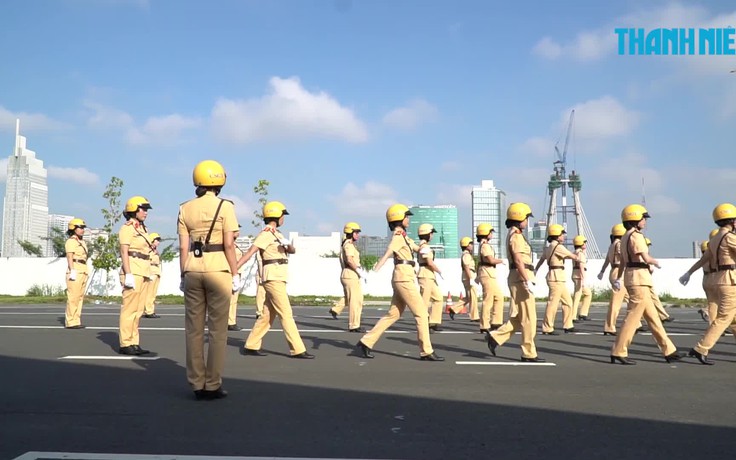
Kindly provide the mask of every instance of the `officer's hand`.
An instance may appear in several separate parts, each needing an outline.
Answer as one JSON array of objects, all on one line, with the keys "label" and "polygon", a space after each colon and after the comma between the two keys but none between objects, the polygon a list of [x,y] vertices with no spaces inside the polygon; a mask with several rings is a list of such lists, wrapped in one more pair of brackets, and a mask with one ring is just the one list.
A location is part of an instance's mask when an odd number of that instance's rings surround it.
[{"label": "officer's hand", "polygon": [[436,272],[439,277],[443,280],[444,280],[444,278],[441,272]]},{"label": "officer's hand", "polygon": [[181,292],[185,292],[185,278],[186,277],[182,276],[180,282],[179,288]]},{"label": "officer's hand", "polygon": [[612,284],[612,287],[614,291],[619,291],[621,288],[621,284],[620,280],[616,279]]},{"label": "officer's hand", "polygon": [[243,286],[243,280],[240,274],[237,274],[233,276],[232,281],[232,292],[238,292]]},{"label": "officer's hand", "polygon": [[290,245],[291,243],[289,239],[285,238],[284,238],[279,241],[281,245],[285,247]]},{"label": "officer's hand", "polygon": [[523,284],[526,290],[530,293],[532,293],[532,288],[535,284],[534,282],[528,281],[524,281]]},{"label": "officer's hand", "polygon": [[603,272],[599,272],[597,276],[598,279],[601,280],[603,279],[604,274]]},{"label": "officer's hand", "polygon": [[75,281],[77,276],[77,273],[75,269],[71,269],[69,273],[68,279],[71,281]]},{"label": "officer's hand", "polygon": [[129,274],[125,274],[124,281],[124,287],[127,288],[135,288],[135,278],[133,274],[131,273],[127,273]]},{"label": "officer's hand", "polygon": [[679,282],[684,286],[686,286],[688,283],[690,278],[690,274],[688,273],[686,273],[679,278]]}]

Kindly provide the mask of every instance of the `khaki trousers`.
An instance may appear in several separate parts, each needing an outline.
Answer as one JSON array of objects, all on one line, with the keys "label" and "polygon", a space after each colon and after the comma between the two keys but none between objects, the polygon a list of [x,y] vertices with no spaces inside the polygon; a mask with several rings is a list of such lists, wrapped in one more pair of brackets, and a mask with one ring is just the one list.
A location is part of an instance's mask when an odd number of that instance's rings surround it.
[{"label": "khaki trousers", "polygon": [[676,352],[676,348],[667,335],[666,331],[654,306],[653,299],[656,295],[652,287],[648,286],[631,285],[626,287],[629,295],[629,300],[626,317],[612,348],[611,355],[621,357],[628,357],[628,348],[635,334],[636,330],[641,324],[641,318],[643,317],[649,326],[651,332],[662,354],[666,356]]},{"label": "khaki trousers", "polygon": [[266,291],[263,283],[259,283],[257,287],[255,300],[256,308],[256,315],[261,317],[264,313],[264,308],[266,296]]},{"label": "khaki trousers", "polygon": [[611,289],[611,296],[609,300],[607,315],[604,327],[604,331],[610,333],[616,333],[616,325],[618,317],[623,301],[629,302],[628,294],[626,288],[622,285],[620,290],[618,291]]},{"label": "khaki trousers", "polygon": [[652,289],[652,302],[658,314],[661,321],[669,318],[670,316],[666,311],[657,294]]},{"label": "khaki trousers", "polygon": [[[147,289],[148,279],[138,275],[134,275],[135,284],[135,288],[127,288],[123,287],[122,298],[122,303],[119,322],[119,339],[120,347],[125,347],[133,345],[140,345],[139,331],[138,330],[140,319],[143,313],[145,300],[143,295]],[[124,275],[121,275],[121,285],[124,279]]]},{"label": "khaki trousers", "polygon": [[383,333],[400,318],[407,306],[413,315],[416,323],[417,331],[417,337],[419,344],[421,356],[426,356],[432,354],[433,350],[430,339],[428,323],[428,316],[427,309],[425,305],[414,281],[396,282],[392,281],[393,293],[390,307],[386,315],[381,318],[370,331],[369,331],[359,340],[366,346],[372,349]]},{"label": "khaki trousers", "polygon": [[423,302],[429,313],[429,325],[439,325],[442,323],[443,303],[443,299],[437,283],[436,279],[426,278],[419,278],[418,281]]},{"label": "khaki trousers", "polygon": [[537,353],[534,340],[536,334],[537,320],[535,301],[533,294],[526,290],[523,283],[509,283],[511,301],[510,299],[509,320],[498,329],[490,333],[496,342],[501,346],[510,339],[516,331],[521,330],[521,350],[523,358],[537,358]]},{"label": "khaki trousers", "polygon": [[592,298],[592,292],[590,288],[586,286],[583,286],[581,280],[577,279],[574,279],[574,288],[572,312],[573,319],[577,318],[581,316],[588,317]]},{"label": "khaki trousers", "polygon": [[461,309],[467,307],[469,316],[471,321],[480,321],[480,316],[478,308],[478,298],[477,293],[474,286],[468,281],[463,281],[463,285],[465,290],[466,296],[464,303],[460,303],[457,307],[453,307],[453,311],[456,313],[463,310]]},{"label": "khaki trousers", "polygon": [[559,304],[562,303],[563,317],[563,329],[570,329],[574,327],[573,321],[572,298],[567,287],[566,282],[556,282],[548,281],[549,292],[542,329],[544,333],[554,332],[554,324]]},{"label": "khaki trousers", "polygon": [[335,312],[337,315],[341,314],[344,309],[346,305],[345,297],[345,293],[343,293],[344,295],[335,302],[334,303],[331,309],[331,311]]},{"label": "khaki trousers", "polygon": [[236,292],[232,293],[230,300],[229,306],[228,319],[228,325],[237,325],[237,310],[238,302],[240,291]]},{"label": "khaki trousers", "polygon": [[360,327],[363,302],[363,293],[360,279],[345,279],[341,278],[341,282],[343,286],[344,298],[343,304],[347,304],[349,308],[349,329],[356,329]]},{"label": "khaki trousers", "polygon": [[[232,275],[228,272],[186,272],[184,298],[185,306],[185,326],[187,378],[193,390],[217,390],[222,384],[222,375],[226,353],[227,339],[227,325],[228,311],[232,294]],[[208,346],[206,364],[204,356],[204,341],[205,320],[208,328],[207,340]]]},{"label": "khaki trousers", "polygon": [[276,317],[279,317],[292,356],[305,352],[306,348],[301,338],[294,319],[291,305],[286,289],[286,282],[282,281],[270,280],[263,283],[265,294],[265,301],[262,315],[255,323],[252,330],[247,339],[245,345],[245,349],[256,350],[260,350],[262,345],[262,339],[271,328]]},{"label": "khaki trousers", "polygon": [[480,280],[483,291],[481,309],[481,314],[480,329],[488,330],[492,326],[499,326],[503,324],[503,311],[504,297],[496,279],[486,276],[482,276]]},{"label": "khaki trousers", "polygon": [[717,285],[705,284],[704,282],[703,287],[706,297],[707,304],[708,318],[709,323],[713,323],[718,314],[718,298],[719,294]]},{"label": "khaki trousers", "polygon": [[729,327],[736,336],[736,286],[732,285],[717,285],[713,287],[717,288],[719,304],[716,317],[708,327],[704,335],[694,348],[699,353],[706,355],[715,345],[719,339]]},{"label": "khaki trousers", "polygon": [[66,274],[67,296],[67,303],[65,315],[65,326],[67,327],[76,326],[81,324],[81,315],[84,299],[84,295],[88,278],[88,273],[77,273],[76,280],[72,281],[68,279],[68,273]]},{"label": "khaki trousers", "polygon": [[157,294],[160,282],[160,275],[153,275],[148,284],[147,290],[145,298],[144,311],[145,314],[154,314],[155,310],[155,301]]}]

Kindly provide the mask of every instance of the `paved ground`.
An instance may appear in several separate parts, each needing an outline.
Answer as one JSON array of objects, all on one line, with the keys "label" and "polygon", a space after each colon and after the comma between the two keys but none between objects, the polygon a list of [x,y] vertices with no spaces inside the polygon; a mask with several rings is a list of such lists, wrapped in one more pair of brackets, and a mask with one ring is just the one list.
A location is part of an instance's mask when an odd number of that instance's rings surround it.
[{"label": "paved ground", "polygon": [[[376,359],[367,361],[351,354],[359,335],[345,332],[346,317],[333,322],[322,308],[296,308],[297,322],[308,349],[318,357],[312,361],[290,360],[282,331],[273,329],[263,342],[267,357],[245,357],[240,354],[246,332],[230,334],[225,386],[231,394],[226,400],[195,402],[185,380],[182,307],[160,306],[161,319],[142,319],[142,345],[158,353],[155,360],[116,360],[117,332],[117,305],[88,305],[84,310],[85,330],[64,330],[60,324],[64,306],[0,306],[0,459],[14,458],[30,451],[245,456],[406,459],[515,458],[706,458],[727,455],[736,448],[736,346],[732,337],[724,338],[710,357],[718,364],[706,368],[690,358],[677,365],[664,363],[650,335],[638,335],[630,352],[638,366],[610,365],[608,359],[612,338],[601,336],[604,308],[594,307],[591,321],[577,325],[581,333],[536,337],[540,355],[555,365],[509,366],[519,361],[518,337],[491,358],[476,325],[465,318],[443,323],[448,331],[431,336],[437,353],[448,359],[441,363],[420,361],[409,314],[376,345]],[[671,309],[676,321],[666,326],[676,344],[684,352],[694,344],[706,325],[694,310]],[[240,310],[239,325],[250,329],[254,321],[253,309]],[[367,308],[364,323],[371,326],[383,312]]]}]

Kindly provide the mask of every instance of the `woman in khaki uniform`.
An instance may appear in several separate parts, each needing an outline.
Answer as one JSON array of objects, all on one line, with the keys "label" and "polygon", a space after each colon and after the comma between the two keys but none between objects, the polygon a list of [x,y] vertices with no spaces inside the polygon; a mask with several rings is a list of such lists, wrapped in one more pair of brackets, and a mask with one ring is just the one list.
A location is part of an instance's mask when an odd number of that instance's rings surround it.
[{"label": "woman in khaki uniform", "polygon": [[153,232],[149,234],[149,239],[151,242],[150,263],[151,269],[149,278],[150,282],[147,285],[147,290],[145,298],[144,314],[143,315],[144,318],[160,318],[160,316],[155,313],[155,302],[160,282],[161,274],[161,265],[160,256],[158,252],[158,247],[161,241],[161,236],[157,233]]},{"label": "woman in khaki uniform", "polygon": [[573,306],[573,317],[581,321],[587,321],[592,299],[592,291],[586,282],[587,260],[586,250],[587,248],[587,239],[582,235],[578,235],[574,238],[573,243],[578,261],[573,264],[572,278],[574,283]]},{"label": "woman in khaki uniform", "polygon": [[[239,296],[241,290],[239,289],[232,293],[229,310],[228,319],[228,331],[232,331],[237,332],[242,331],[242,328],[237,325],[237,309]],[[234,242],[234,249],[236,261],[240,259],[243,255],[242,251],[237,245],[236,241],[240,234],[238,231],[233,234]],[[243,267],[240,267],[238,271],[239,276],[243,277]]]},{"label": "woman in khaki uniform", "polygon": [[654,306],[653,299],[654,291],[650,266],[660,268],[658,261],[649,254],[644,235],[640,232],[646,227],[647,220],[650,216],[644,206],[633,204],[624,208],[621,214],[622,222],[627,230],[621,241],[621,258],[622,268],[613,284],[613,289],[620,290],[623,279],[630,298],[626,316],[620,332],[617,336],[611,351],[610,360],[612,364],[617,363],[625,365],[637,364],[628,357],[628,348],[639,326],[642,316],[646,321],[656,342],[666,361],[670,362],[680,360],[682,356],[669,338]]},{"label": "woman in khaki uniform", "polygon": [[420,239],[418,257],[419,271],[417,276],[421,295],[425,305],[429,313],[429,327],[430,333],[442,331],[441,325],[442,319],[443,299],[436,278],[436,274],[442,276],[439,267],[434,263],[435,254],[429,243],[436,232],[432,224],[420,224],[417,234]]},{"label": "woman in khaki uniform", "polygon": [[496,258],[495,253],[489,242],[494,232],[493,228],[490,224],[482,223],[477,226],[476,233],[476,240],[480,244],[479,251],[479,256],[478,279],[483,291],[481,309],[480,333],[483,333],[498,329],[503,323],[503,307],[504,297],[496,278],[496,266],[500,264],[504,264],[504,260]]},{"label": "woman in khaki uniform", "polygon": [[554,330],[554,324],[558,308],[561,302],[563,313],[563,329],[565,333],[574,332],[572,300],[568,287],[564,264],[565,259],[571,259],[577,263],[578,257],[567,249],[564,245],[566,232],[561,224],[552,224],[548,226],[547,239],[549,245],[545,247],[543,253],[534,270],[535,275],[546,260],[548,267],[546,279],[549,289],[548,299],[546,307],[545,316],[542,326],[542,335],[558,335]]},{"label": "woman in khaki uniform", "polygon": [[[621,239],[626,232],[625,227],[621,223],[613,225],[610,237],[611,242],[603,265],[597,277],[602,281],[606,268],[610,265],[611,269],[609,273],[609,282],[612,287],[614,282],[619,276],[619,272],[622,271],[621,264]],[[604,326],[604,336],[610,335],[616,337],[616,325],[621,306],[624,301],[628,302],[628,295],[625,286],[621,286],[619,290],[612,289],[609,301],[606,320]]]},{"label": "woman in khaki uniform", "polygon": [[88,254],[86,242],[83,240],[86,224],[82,219],[74,218],[69,222],[67,232],[68,238],[65,244],[65,250],[68,267],[66,273],[67,297],[67,305],[65,315],[65,327],[68,329],[81,329],[85,327],[81,324],[81,314],[88,277],[88,273],[87,258]]},{"label": "woman in khaki uniform", "polygon": [[533,216],[531,209],[526,203],[512,203],[507,210],[506,226],[509,230],[506,242],[510,273],[508,279],[511,299],[509,313],[509,320],[499,328],[486,334],[487,343],[492,355],[496,357],[496,348],[502,345],[512,337],[516,331],[521,330],[521,344],[522,362],[544,362],[545,360],[538,357],[534,340],[536,333],[537,316],[534,296],[531,290],[535,280],[533,271],[531,246],[522,233],[528,227],[528,218]]},{"label": "woman in khaki uniform", "polygon": [[393,257],[394,265],[392,280],[393,294],[390,307],[387,314],[379,320],[371,330],[363,336],[356,346],[361,356],[368,359],[373,358],[372,349],[383,333],[400,318],[407,306],[412,313],[417,327],[417,337],[420,349],[420,359],[430,361],[444,361],[444,358],[437,356],[433,351],[429,335],[428,320],[428,313],[418,288],[416,275],[414,268],[413,252],[419,252],[419,247],[405,234],[409,224],[410,209],[402,204],[394,204],[387,209],[386,220],[393,235],[386,252],[373,268],[377,272],[389,259]]},{"label": "woman in khaki uniform", "polygon": [[255,305],[256,309],[256,313],[255,317],[257,321],[263,314],[266,296],[266,291],[263,282],[262,276],[263,270],[263,266],[261,256],[259,252],[256,252],[256,288]]},{"label": "woman in khaki uniform", "polygon": [[[714,321],[717,315],[718,304],[717,291],[717,286],[713,284],[713,274],[718,271],[712,264],[713,259],[708,249],[709,245],[709,241],[703,241],[700,246],[701,252],[701,257],[679,280],[681,284],[686,285],[689,281],[691,275],[697,270],[702,267],[703,271],[702,286],[706,296],[707,305],[707,309],[700,308],[698,312],[703,320],[710,324]],[[712,239],[718,232],[718,228],[710,232],[709,239]]]},{"label": "woman in khaki uniform", "polygon": [[252,245],[238,262],[238,267],[242,266],[258,251],[261,256],[263,269],[262,278],[266,296],[263,314],[256,322],[246,341],[243,354],[257,356],[266,356],[261,350],[263,337],[270,329],[276,317],[280,318],[285,336],[289,345],[291,357],[299,359],[313,359],[314,355],[307,352],[296,325],[286,287],[288,276],[288,255],[296,252],[293,243],[289,241],[276,229],[283,225],[285,217],[288,213],[283,203],[276,201],[265,203],[262,210],[265,227],[256,238]]},{"label": "woman in khaki uniform", "polygon": [[[193,171],[193,181],[196,197],[180,205],[178,217],[178,227],[182,289],[184,293],[187,379],[198,400],[222,399],[228,395],[222,387],[222,376],[226,354],[228,314],[232,293],[241,288],[241,281],[237,271],[234,246],[234,236],[239,227],[232,202],[218,197],[226,181],[226,173],[221,164],[212,160],[206,160],[197,164]],[[205,340],[205,322],[208,330],[207,337],[208,348],[206,361],[204,356]]]},{"label": "woman in khaki uniform", "polygon": [[715,207],[713,211],[713,220],[720,228],[717,234],[711,238],[708,244],[708,252],[710,256],[711,266],[715,267],[711,282],[715,288],[718,301],[718,308],[716,317],[710,324],[701,339],[694,348],[689,350],[689,356],[697,358],[701,364],[710,365],[715,364],[708,359],[708,353],[714,347],[718,340],[729,327],[736,336],[736,232],[736,206],[730,203],[724,203]]},{"label": "woman in khaki uniform", "polygon": [[343,287],[344,297],[344,301],[340,309],[338,304],[331,312],[335,318],[342,310],[347,305],[349,309],[349,332],[360,333],[366,332],[365,328],[360,326],[363,303],[363,295],[361,283],[360,264],[360,254],[355,243],[358,240],[361,229],[356,222],[350,222],[345,225],[343,230],[344,238],[341,247],[340,256],[341,272],[340,281]]},{"label": "woman in khaki uniform", "polygon": [[[460,241],[460,246],[463,251],[461,258],[461,279],[466,295],[465,302],[471,322],[480,322],[480,315],[478,309],[478,298],[476,286],[476,282],[477,276],[475,262],[473,255],[473,240],[469,237],[463,237]],[[456,308],[462,309],[464,305],[460,304]]]},{"label": "woman in khaki uniform", "polygon": [[120,281],[123,289],[119,328],[120,354],[129,355],[141,355],[150,352],[141,348],[138,328],[140,320],[144,310],[150,266],[151,241],[144,223],[151,208],[150,202],[142,196],[134,196],[127,201],[123,215],[127,220],[119,232],[119,240],[121,259]]}]

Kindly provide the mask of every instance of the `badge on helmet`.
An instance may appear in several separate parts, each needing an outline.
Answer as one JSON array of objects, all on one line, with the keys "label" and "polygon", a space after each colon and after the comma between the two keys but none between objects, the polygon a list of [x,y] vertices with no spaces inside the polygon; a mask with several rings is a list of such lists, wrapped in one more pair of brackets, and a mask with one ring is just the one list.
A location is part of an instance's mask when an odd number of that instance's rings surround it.
[{"label": "badge on helmet", "polygon": [[135,196],[126,201],[125,212],[129,213],[133,213],[138,211],[138,209],[150,210],[152,207],[149,202],[145,197],[141,196]]},{"label": "badge on helmet", "polygon": [[736,219],[736,206],[730,203],[724,203],[720,204],[714,208],[712,215],[714,222],[717,222],[721,220],[732,219]]},{"label": "badge on helmet", "polygon": [[521,222],[525,220],[530,217],[534,217],[532,213],[531,208],[525,203],[518,202],[520,203],[513,203],[508,207],[507,212],[507,219],[509,220]]},{"label": "badge on helmet", "polygon": [[279,218],[285,215],[290,215],[284,204],[278,201],[272,201],[265,204],[262,209],[263,217],[264,219],[269,218]]},{"label": "badge on helmet", "polygon": [[86,228],[86,224],[85,221],[79,218],[74,218],[68,222],[68,230],[74,230],[77,228]]},{"label": "badge on helmet", "polygon": [[398,222],[402,221],[405,217],[413,215],[407,206],[400,204],[394,204],[387,209],[386,214],[386,219],[388,223],[394,222]]},{"label": "badge on helmet", "polygon": [[226,182],[226,174],[224,168],[219,162],[212,160],[204,160],[196,165],[193,171],[193,184],[196,186],[224,186]]},{"label": "badge on helmet", "polygon": [[621,218],[622,222],[638,222],[645,218],[649,218],[651,217],[645,207],[641,205],[637,204],[632,204],[627,206],[622,210],[621,214]]}]

